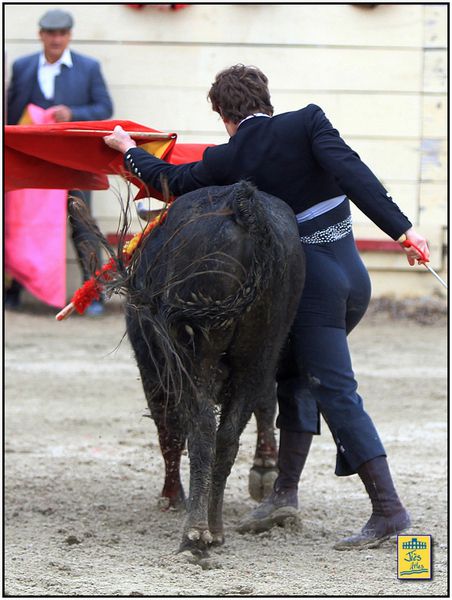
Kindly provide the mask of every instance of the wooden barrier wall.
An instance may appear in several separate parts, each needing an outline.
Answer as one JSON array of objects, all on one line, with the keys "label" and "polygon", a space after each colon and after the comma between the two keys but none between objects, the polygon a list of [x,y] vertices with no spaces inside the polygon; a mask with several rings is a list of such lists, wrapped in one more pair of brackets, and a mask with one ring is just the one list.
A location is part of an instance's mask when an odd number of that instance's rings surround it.
[{"label": "wooden barrier wall", "polygon": [[[206,94],[216,73],[223,68],[239,62],[258,65],[268,76],[276,113],[297,109],[312,102],[320,105],[344,138],[373,170],[402,209],[431,242],[432,266],[445,276],[446,260],[443,248],[446,243],[447,209],[447,4],[379,4],[372,8],[348,4],[320,5],[190,5],[178,11],[162,11],[150,5],[135,11],[127,5],[90,4],[64,5],[75,16],[72,49],[99,59],[115,104],[114,118],[133,120],[159,129],[179,132],[179,141],[219,143],[228,141],[223,125],[206,100]],[[362,255],[371,273],[375,295],[392,294],[397,297],[430,295],[443,289],[423,267],[410,270],[402,253],[363,251]],[[22,55],[38,51],[38,19],[48,9],[57,5],[4,5],[5,46],[7,73],[13,60]],[[104,233],[116,231],[120,207],[112,192],[94,192],[94,212]],[[388,239],[354,206],[355,233],[358,239]],[[68,295],[79,285],[79,273],[70,242],[68,248]],[[112,177],[112,186],[124,193],[122,182]]]}]

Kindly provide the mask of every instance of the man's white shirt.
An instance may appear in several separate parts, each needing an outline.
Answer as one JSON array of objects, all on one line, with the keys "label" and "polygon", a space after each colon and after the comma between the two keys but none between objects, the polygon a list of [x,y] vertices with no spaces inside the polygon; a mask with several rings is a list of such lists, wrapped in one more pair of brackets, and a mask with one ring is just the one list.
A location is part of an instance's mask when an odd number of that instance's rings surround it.
[{"label": "man's white shirt", "polygon": [[55,83],[55,77],[60,74],[61,68],[63,64],[70,68],[73,66],[71,54],[69,48],[66,48],[59,60],[54,63],[49,63],[46,61],[44,53],[41,53],[39,58],[38,77],[38,81],[42,92],[46,99],[51,99],[54,97]]}]

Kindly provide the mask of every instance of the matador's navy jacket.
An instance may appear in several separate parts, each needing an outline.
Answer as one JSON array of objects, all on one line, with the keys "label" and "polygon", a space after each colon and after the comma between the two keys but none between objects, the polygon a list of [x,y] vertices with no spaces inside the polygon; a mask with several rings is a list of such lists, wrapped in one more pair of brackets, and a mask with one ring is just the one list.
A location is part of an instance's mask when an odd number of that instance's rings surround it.
[{"label": "matador's navy jacket", "polygon": [[303,109],[278,115],[271,118],[259,116],[248,119],[241,123],[235,135],[225,144],[207,148],[201,161],[182,165],[171,165],[151,155],[139,148],[132,148],[125,154],[125,166],[153,189],[161,190],[160,177],[163,173],[167,178],[171,193],[177,196],[201,187],[212,185],[228,185],[243,179],[251,180],[260,190],[281,198],[291,206],[296,214],[320,202],[345,194],[380,228],[396,241],[412,225],[391,198],[380,182],[352,149],[343,140],[329,121],[320,107],[311,104]]},{"label": "matador's navy jacket", "polygon": [[[306,260],[306,274],[305,287],[291,331],[291,348],[299,373],[278,380],[279,426],[284,430],[320,433],[320,413],[324,416],[337,448],[336,474],[342,476],[355,473],[361,464],[386,454],[373,422],[364,410],[362,399],[357,392],[346,336],[364,314],[370,297],[370,283],[368,274],[357,252],[350,226],[350,234],[324,243],[309,242],[305,238],[343,224],[350,217],[349,202],[344,200],[335,208],[298,224]],[[311,104],[300,110],[271,117],[255,116],[242,122],[228,143],[206,149],[201,161],[177,166],[171,165],[150,155],[140,148],[131,148],[124,157],[126,167],[148,185],[161,191],[160,175],[166,176],[171,193],[177,196],[203,186],[232,184],[241,179],[251,180],[260,190],[284,199],[297,214],[323,201],[346,195],[378,226],[395,240],[412,226],[381,184],[359,157],[341,138],[319,107]]]}]

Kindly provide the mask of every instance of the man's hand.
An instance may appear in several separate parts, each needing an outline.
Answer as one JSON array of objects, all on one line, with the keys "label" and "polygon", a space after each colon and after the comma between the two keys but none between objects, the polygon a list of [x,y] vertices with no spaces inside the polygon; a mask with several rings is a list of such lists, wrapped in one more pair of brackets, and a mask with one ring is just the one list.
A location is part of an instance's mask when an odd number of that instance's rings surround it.
[{"label": "man's hand", "polygon": [[69,107],[65,105],[56,105],[47,109],[54,117],[56,122],[64,122],[71,121],[72,117],[72,113]]},{"label": "man's hand", "polygon": [[[407,257],[409,264],[413,266],[417,259],[418,263],[428,262],[430,257],[430,253],[426,239],[415,231],[414,228],[410,228],[410,229],[406,231],[404,235],[407,241],[414,245],[412,246],[404,247]],[[422,257],[416,248],[416,247],[423,253]],[[403,243],[403,239],[400,241]]]},{"label": "man's hand", "polygon": [[113,133],[103,138],[105,143],[111,148],[120,152],[124,153],[128,151],[131,147],[136,147],[136,143],[132,139],[122,128],[119,124],[114,129]]}]

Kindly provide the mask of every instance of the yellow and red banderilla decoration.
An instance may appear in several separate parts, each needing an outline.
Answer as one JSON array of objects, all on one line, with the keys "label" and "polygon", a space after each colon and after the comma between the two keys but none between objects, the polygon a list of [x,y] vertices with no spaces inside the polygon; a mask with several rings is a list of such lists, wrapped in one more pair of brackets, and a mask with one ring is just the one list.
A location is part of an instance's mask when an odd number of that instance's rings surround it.
[{"label": "yellow and red banderilla decoration", "polygon": [[[74,294],[70,303],[61,310],[56,316],[56,320],[61,321],[69,317],[75,311],[82,315],[86,309],[94,300],[98,300],[105,284],[112,278],[112,274],[116,269],[116,262],[112,257],[108,262],[95,272],[95,274],[80,287]],[[162,212],[149,222],[143,231],[135,235],[124,247],[122,252],[125,263],[128,264],[134,252],[144,238],[156,227],[164,221],[167,215],[168,206]]]}]

